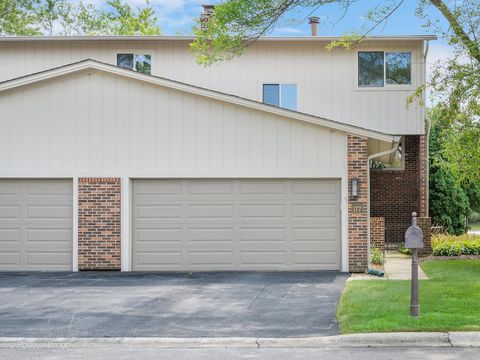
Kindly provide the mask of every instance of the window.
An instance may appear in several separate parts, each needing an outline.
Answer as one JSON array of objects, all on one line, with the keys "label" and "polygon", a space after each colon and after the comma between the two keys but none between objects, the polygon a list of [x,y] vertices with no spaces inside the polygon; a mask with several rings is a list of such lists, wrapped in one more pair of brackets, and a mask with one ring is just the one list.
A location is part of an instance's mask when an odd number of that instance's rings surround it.
[{"label": "window", "polygon": [[123,68],[136,71],[144,74],[151,75],[151,55],[143,54],[117,54],[117,66]]},{"label": "window", "polygon": [[292,110],[297,110],[297,88],[296,84],[263,84],[263,103]]},{"label": "window", "polygon": [[394,52],[372,51],[358,51],[358,87],[382,87],[392,85],[411,85],[411,52]]},{"label": "window", "polygon": [[370,164],[370,168],[374,169],[391,170],[403,170],[404,168],[405,157],[404,154],[404,138],[403,136],[396,151],[388,156],[388,158],[380,159],[376,159],[372,160]]}]

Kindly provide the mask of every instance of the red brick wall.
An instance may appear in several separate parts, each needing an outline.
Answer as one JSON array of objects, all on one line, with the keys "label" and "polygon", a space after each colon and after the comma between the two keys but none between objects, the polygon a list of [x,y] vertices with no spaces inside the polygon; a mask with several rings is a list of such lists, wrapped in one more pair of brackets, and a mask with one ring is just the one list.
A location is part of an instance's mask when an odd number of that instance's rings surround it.
[{"label": "red brick wall", "polygon": [[80,178],[78,186],[78,264],[79,270],[120,270],[121,264],[121,187],[119,178]]},{"label": "red brick wall", "polygon": [[405,139],[403,148],[405,157],[405,170],[391,170],[371,169],[370,177],[371,191],[370,189],[371,201],[370,215],[373,217],[384,217],[385,221],[385,239],[387,248],[389,244],[397,244],[404,241],[404,235],[406,230],[411,224],[411,214],[415,211],[421,216],[425,216],[426,208],[426,154],[420,156],[420,151],[426,151],[426,145],[419,135],[404,136]]},{"label": "red brick wall", "polygon": [[[364,272],[368,266],[368,256],[367,252],[368,240],[368,217],[367,213],[368,191],[367,177],[368,165],[367,139],[354,136],[348,134],[347,139],[348,165],[348,194],[349,198],[348,205],[348,227],[349,249],[349,272]],[[352,198],[351,193],[351,180],[358,177],[359,181],[358,198]]]},{"label": "red brick wall", "polygon": [[370,245],[371,247],[380,249],[384,252],[385,246],[385,223],[383,217],[370,217]]}]

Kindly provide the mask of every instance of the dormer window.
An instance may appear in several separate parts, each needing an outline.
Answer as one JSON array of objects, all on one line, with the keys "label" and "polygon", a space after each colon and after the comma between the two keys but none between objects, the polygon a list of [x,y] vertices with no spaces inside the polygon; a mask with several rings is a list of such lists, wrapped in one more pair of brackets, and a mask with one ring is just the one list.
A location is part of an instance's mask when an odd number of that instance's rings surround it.
[{"label": "dormer window", "polygon": [[145,54],[124,53],[122,54],[117,54],[117,66],[123,68],[139,72],[144,74],[151,75],[151,55]]},{"label": "dormer window", "polygon": [[358,87],[387,87],[393,85],[411,85],[411,70],[412,56],[411,52],[395,52],[373,51],[358,51]]}]

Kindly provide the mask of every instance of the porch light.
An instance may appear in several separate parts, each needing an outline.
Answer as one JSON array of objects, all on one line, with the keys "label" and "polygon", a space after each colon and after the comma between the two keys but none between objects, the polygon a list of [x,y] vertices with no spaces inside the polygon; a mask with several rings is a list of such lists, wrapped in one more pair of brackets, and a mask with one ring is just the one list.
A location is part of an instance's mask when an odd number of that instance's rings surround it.
[{"label": "porch light", "polygon": [[359,179],[357,178],[352,178],[351,181],[351,194],[352,198],[357,198],[358,196],[358,191]]}]

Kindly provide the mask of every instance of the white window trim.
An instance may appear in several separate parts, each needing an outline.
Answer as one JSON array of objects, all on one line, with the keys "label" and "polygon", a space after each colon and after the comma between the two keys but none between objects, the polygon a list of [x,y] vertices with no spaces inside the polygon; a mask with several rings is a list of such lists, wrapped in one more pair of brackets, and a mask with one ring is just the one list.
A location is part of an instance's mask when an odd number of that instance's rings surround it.
[{"label": "white window trim", "polygon": [[271,82],[262,82],[260,88],[260,102],[264,103],[264,98],[263,89],[264,85],[278,85],[279,87],[279,105],[278,107],[283,109],[290,110],[290,109],[283,108],[281,103],[282,101],[282,86],[287,85],[295,85],[296,89],[296,109],[292,111],[298,111],[298,107],[299,91],[298,84],[295,82],[277,82],[273,81]]},{"label": "white window trim", "polygon": [[133,56],[133,68],[128,70],[139,72],[135,69],[136,61],[136,55],[149,55],[151,59],[151,64],[150,75],[153,75],[153,71],[154,65],[153,60],[154,58],[152,54],[151,50],[147,51],[134,51],[130,50],[120,51],[116,51],[115,56],[114,63],[118,68],[118,63],[117,61],[118,55],[123,54],[132,54]]},{"label": "white window trim", "polygon": [[[354,91],[397,91],[401,90],[408,91],[417,89],[416,80],[416,67],[417,63],[416,54],[416,47],[385,47],[377,48],[370,47],[366,48],[359,48],[354,51]],[[382,51],[384,56],[384,86],[358,86],[358,52],[379,52]],[[386,52],[411,52],[411,84],[399,85],[401,84],[386,84]]]}]

